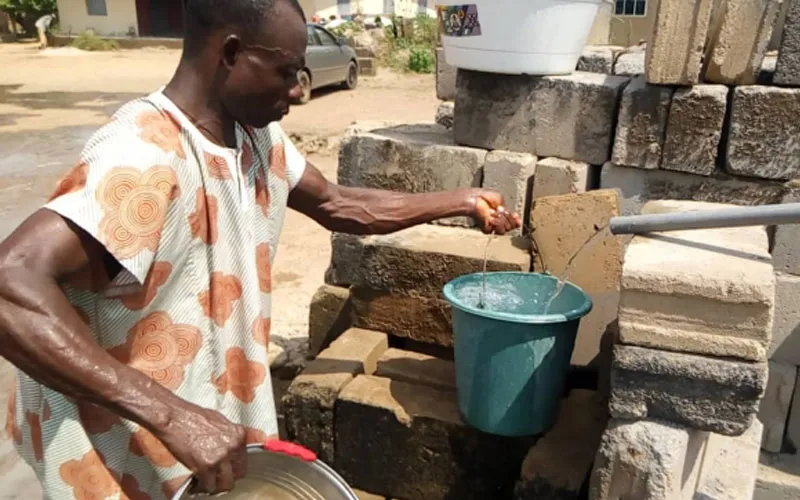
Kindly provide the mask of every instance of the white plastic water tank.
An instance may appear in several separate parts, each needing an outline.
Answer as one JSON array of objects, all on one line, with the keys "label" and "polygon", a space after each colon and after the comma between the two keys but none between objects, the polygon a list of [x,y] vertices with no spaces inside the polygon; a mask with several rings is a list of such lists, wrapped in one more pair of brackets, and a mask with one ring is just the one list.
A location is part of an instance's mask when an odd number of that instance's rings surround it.
[{"label": "white plastic water tank", "polygon": [[574,71],[595,19],[601,0],[464,0],[471,3],[465,3],[454,0],[437,0],[437,15],[442,34],[442,42],[447,62],[454,67],[494,73],[542,75],[569,74]]}]

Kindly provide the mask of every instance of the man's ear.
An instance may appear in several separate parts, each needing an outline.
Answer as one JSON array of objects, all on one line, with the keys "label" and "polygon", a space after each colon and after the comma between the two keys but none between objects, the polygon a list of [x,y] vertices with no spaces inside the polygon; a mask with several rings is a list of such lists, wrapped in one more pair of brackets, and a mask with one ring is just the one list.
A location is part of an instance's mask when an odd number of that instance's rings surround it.
[{"label": "man's ear", "polygon": [[233,34],[226,37],[223,46],[222,60],[227,69],[231,69],[236,63],[243,46],[242,42],[238,36]]}]

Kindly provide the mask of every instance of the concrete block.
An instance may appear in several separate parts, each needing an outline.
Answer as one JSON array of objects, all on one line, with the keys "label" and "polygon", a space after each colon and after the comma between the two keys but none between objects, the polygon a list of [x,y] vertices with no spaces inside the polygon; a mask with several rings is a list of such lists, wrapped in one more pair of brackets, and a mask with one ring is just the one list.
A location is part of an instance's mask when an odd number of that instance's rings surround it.
[{"label": "concrete block", "polygon": [[332,464],[334,459],[334,404],[340,391],[352,381],[355,375],[375,373],[377,361],[388,348],[388,337],[382,333],[358,329],[351,329],[336,340],[313,361],[293,381],[281,401],[284,411],[288,438],[310,449],[318,454],[323,462]]},{"label": "concrete block", "polygon": [[772,32],[782,0],[723,0],[716,3],[712,13],[705,59],[704,79],[709,82],[732,85],[755,85]]},{"label": "concrete block", "polygon": [[789,6],[785,18],[773,83],[778,85],[795,86],[800,86],[800,3],[793,1]]},{"label": "concrete block", "polygon": [[[346,136],[343,140],[339,156],[338,183],[345,186],[365,187],[412,193],[432,192],[482,186],[482,169],[487,151],[454,145],[451,131],[441,125],[430,123],[406,125],[376,130],[369,133]],[[469,226],[475,225],[471,219],[463,217],[450,220],[455,224]]]},{"label": "concrete block", "polygon": [[657,169],[661,163],[662,152],[673,89],[669,87],[648,85],[643,75],[633,79],[623,91],[612,155],[612,162],[617,165],[650,169]]},{"label": "concrete block", "polygon": [[456,82],[457,68],[447,63],[443,48],[440,47],[436,49],[436,90],[438,99],[445,101],[451,101],[455,99],[456,90]]},{"label": "concrete block", "polygon": [[730,122],[730,130],[727,147],[726,168],[729,173],[745,176],[779,180],[788,180],[800,176],[800,144],[797,140],[800,129],[800,122],[796,119],[800,114],[800,89],[788,89],[769,86],[742,86],[734,89]]},{"label": "concrete block", "polygon": [[535,270],[539,272],[545,270],[578,285],[593,299],[593,309],[581,322],[572,358],[572,364],[587,366],[598,356],[602,336],[610,324],[615,323],[619,301],[619,286],[622,267],[623,243],[621,238],[598,237],[589,245],[585,245],[591,237],[606,227],[611,218],[619,214],[617,193],[612,190],[596,190],[581,194],[573,194],[535,199],[531,217],[532,238],[539,258],[534,258]]},{"label": "concrete block", "polygon": [[374,57],[358,57],[358,61],[359,73],[360,76],[377,76],[377,65]]},{"label": "concrete block", "polygon": [[350,291],[346,288],[327,285],[322,285],[313,296],[309,310],[309,356],[315,356],[349,328],[351,319],[350,296]]},{"label": "concrete block", "polygon": [[629,52],[625,52],[618,55],[614,64],[614,72],[613,74],[621,76],[630,76],[643,75],[645,72],[645,51],[637,48]]},{"label": "concrete block", "polygon": [[435,117],[435,122],[440,125],[448,129],[452,129],[453,125],[454,107],[454,102],[442,102],[437,109]]},{"label": "concrete block", "polygon": [[776,273],[776,280],[775,315],[769,358],[779,362],[794,365],[800,365],[800,299],[800,277],[781,273]]},{"label": "concrete block", "polygon": [[622,47],[601,45],[603,46],[586,46],[582,52],[577,64],[577,71],[597,73],[610,75],[613,74],[613,69],[615,53],[623,48]]},{"label": "concrete block", "polygon": [[488,149],[500,149],[529,153],[542,157],[550,156],[596,164],[601,164],[609,159],[619,98],[628,78],[579,71],[569,75],[540,77],[520,75],[502,75],[460,70],[458,74],[454,129],[455,141],[461,144]]},{"label": "concrete block", "polygon": [[532,200],[550,196],[583,193],[593,188],[592,182],[596,176],[593,166],[582,162],[576,162],[552,157],[539,160],[533,182]]},{"label": "concrete block", "polygon": [[763,424],[764,428],[761,444],[761,448],[768,451],[777,453],[781,451],[787,422],[797,377],[797,366],[770,361],[767,387],[759,408],[758,419]]},{"label": "concrete block", "polygon": [[349,287],[352,283],[353,278],[359,274],[360,270],[361,256],[363,251],[362,236],[342,233],[332,233],[331,238],[331,261],[325,275],[325,283],[330,285],[342,287]]},{"label": "concrete block", "polygon": [[606,424],[597,396],[593,391],[574,390],[561,403],[556,423],[529,451],[522,465],[521,477],[515,488],[514,499],[519,500],[537,500],[545,498],[578,499],[584,482],[591,472],[592,464]]},{"label": "concrete block", "polygon": [[454,361],[442,359],[416,352],[389,348],[378,361],[375,375],[399,381],[429,386],[443,391],[452,391],[456,389]]},{"label": "concrete block", "polygon": [[[786,432],[785,439],[790,448],[800,452],[800,391],[796,390],[793,395],[791,406],[786,426]],[[800,371],[798,374],[798,380],[795,384],[795,389],[797,389],[798,383],[800,380]]]},{"label": "concrete block", "polygon": [[748,430],[739,437],[729,437],[713,433],[709,435],[702,467],[699,476],[696,491],[693,498],[700,500],[707,499],[753,500],[759,461],[759,450],[763,427],[759,421],[755,420]]},{"label": "concrete block", "polygon": [[335,406],[336,453],[335,468],[350,485],[384,496],[409,500],[423,500],[509,498],[526,452],[532,440],[499,437],[479,432],[461,422],[454,392],[372,376],[359,376],[342,391]]},{"label": "concrete block", "polygon": [[790,454],[774,455],[767,453],[761,453],[755,490],[752,500],[795,500],[800,498],[800,454]]},{"label": "concrete block", "polygon": [[662,0],[658,4],[654,22],[653,32],[647,44],[645,67],[647,81],[653,84],[676,85],[692,85],[699,82],[704,48],[706,40],[713,0]]},{"label": "concrete block", "polygon": [[752,424],[766,387],[767,377],[767,362],[743,362],[629,346],[617,345],[614,349],[614,358],[612,364],[612,390],[609,406],[612,417],[627,419],[658,419],[701,430],[734,436],[743,434]]},{"label": "concrete block", "polygon": [[[483,187],[496,190],[503,195],[507,208],[517,212],[522,218],[530,209],[530,204],[534,181],[534,176],[537,166],[537,157],[526,153],[517,153],[497,150],[488,153],[484,166]],[[526,229],[525,225],[515,233],[519,234]]]},{"label": "concrete block", "polygon": [[[681,352],[740,358],[753,361],[766,361],[773,327],[775,284],[768,249],[768,237],[762,226],[701,230],[675,231],[634,237],[627,248],[624,260],[619,315],[620,343]],[[657,213],[699,211],[727,208],[731,205],[681,201],[651,201],[643,208],[642,213]]]},{"label": "concrete block", "polygon": [[723,85],[694,85],[696,86],[676,90],[672,98],[667,125],[661,164],[661,169],[686,172],[699,175],[711,175],[716,169],[719,146],[726,113],[728,88]]},{"label": "concrete block", "polygon": [[[778,271],[795,275],[800,275],[800,248],[797,244],[800,239],[800,225],[780,225],[775,228],[774,246],[772,252],[775,270]],[[800,191],[792,190],[779,203],[796,203],[800,202]],[[800,354],[798,354],[796,364],[800,365]]]},{"label": "concrete block", "polygon": [[596,457],[590,483],[589,500],[639,499],[658,500],[671,500],[692,498],[705,451],[708,433],[682,427],[670,423],[652,420],[632,421],[612,419],[604,433]]},{"label": "concrete block", "polygon": [[622,215],[637,215],[647,201],[664,199],[712,202],[749,206],[779,203],[787,190],[782,184],[774,182],[737,178],[717,172],[711,178],[683,173],[658,170],[652,171],[617,166],[607,162],[602,168],[599,185],[603,189],[616,189],[620,194]]}]

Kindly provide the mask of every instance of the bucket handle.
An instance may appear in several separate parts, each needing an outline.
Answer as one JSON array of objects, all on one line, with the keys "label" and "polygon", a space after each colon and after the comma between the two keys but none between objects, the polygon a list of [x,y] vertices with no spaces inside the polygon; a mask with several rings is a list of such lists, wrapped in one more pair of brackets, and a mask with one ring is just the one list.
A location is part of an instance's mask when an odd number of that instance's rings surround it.
[{"label": "bucket handle", "polygon": [[[259,453],[265,451],[274,453],[278,453],[297,458],[305,462],[317,462],[317,457],[316,453],[298,444],[278,439],[269,439],[261,444],[253,444],[247,445],[247,453]],[[182,500],[195,481],[195,477],[191,476],[186,481],[176,492],[173,496],[171,500]]]}]

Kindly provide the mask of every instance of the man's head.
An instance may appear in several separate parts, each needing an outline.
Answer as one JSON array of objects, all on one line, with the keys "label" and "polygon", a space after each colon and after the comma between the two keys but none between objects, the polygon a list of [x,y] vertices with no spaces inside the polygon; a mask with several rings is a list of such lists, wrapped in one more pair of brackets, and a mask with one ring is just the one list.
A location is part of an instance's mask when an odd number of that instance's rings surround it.
[{"label": "man's head", "polygon": [[184,60],[203,69],[203,75],[213,75],[213,81],[208,82],[216,92],[226,112],[239,122],[256,128],[281,119],[287,111],[291,100],[300,94],[296,73],[304,66],[307,37],[305,19],[297,0],[186,0],[186,25],[184,47]]}]

